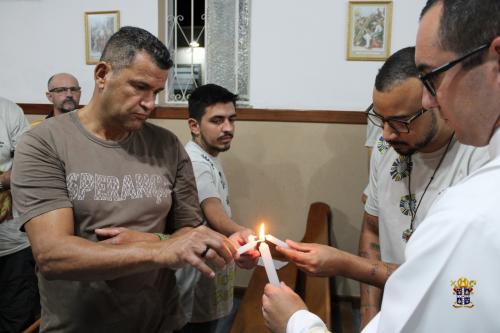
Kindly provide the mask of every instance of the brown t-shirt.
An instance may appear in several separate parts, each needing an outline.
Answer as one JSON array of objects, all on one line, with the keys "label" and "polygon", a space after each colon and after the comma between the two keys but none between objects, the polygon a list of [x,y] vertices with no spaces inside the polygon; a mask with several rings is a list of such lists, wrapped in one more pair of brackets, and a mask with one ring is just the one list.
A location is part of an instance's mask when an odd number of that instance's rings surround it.
[{"label": "brown t-shirt", "polygon": [[[104,227],[123,227],[146,232],[164,232],[169,229],[198,225],[202,221],[191,163],[187,154],[176,136],[167,130],[149,123],[122,142],[104,141],[92,135],[80,123],[77,110],[45,121],[25,135],[18,145],[12,179],[15,205],[20,210],[20,223],[24,224],[39,215],[59,208],[72,207],[74,216],[75,234],[91,241],[97,241],[94,229]],[[39,280],[42,308],[42,332],[168,332],[179,325],[177,299],[178,293],[173,272],[166,268],[128,276],[111,281],[48,281],[39,274]]]}]

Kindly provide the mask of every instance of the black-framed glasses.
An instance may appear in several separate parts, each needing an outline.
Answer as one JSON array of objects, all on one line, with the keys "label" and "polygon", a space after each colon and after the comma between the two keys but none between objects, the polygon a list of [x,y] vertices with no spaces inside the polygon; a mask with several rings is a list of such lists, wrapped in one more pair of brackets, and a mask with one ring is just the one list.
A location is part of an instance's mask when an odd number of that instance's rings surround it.
[{"label": "black-framed glasses", "polygon": [[81,91],[81,87],[77,86],[74,86],[70,87],[58,87],[50,89],[49,92],[58,93],[62,93],[68,91],[72,93],[76,93]]},{"label": "black-framed glasses", "polygon": [[388,123],[393,130],[398,133],[409,133],[410,129],[409,127],[412,122],[419,117],[430,110],[423,108],[411,115],[410,115],[405,119],[400,119],[386,118],[378,114],[374,111],[373,102],[366,110],[368,120],[378,127],[383,128],[385,123]]},{"label": "black-framed glasses", "polygon": [[420,74],[419,77],[422,82],[431,95],[435,97],[436,95],[436,88],[434,84],[433,80],[435,80],[438,75],[450,69],[457,64],[477,53],[489,47],[491,43],[487,43],[474,49],[462,56],[441,66],[434,69],[426,74]]}]

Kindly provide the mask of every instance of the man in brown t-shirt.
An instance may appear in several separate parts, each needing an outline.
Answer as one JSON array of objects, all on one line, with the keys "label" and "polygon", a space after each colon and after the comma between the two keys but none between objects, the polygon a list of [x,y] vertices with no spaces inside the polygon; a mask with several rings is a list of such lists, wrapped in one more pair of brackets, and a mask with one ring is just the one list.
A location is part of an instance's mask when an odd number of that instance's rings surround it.
[{"label": "man in brown t-shirt", "polygon": [[[42,308],[41,332],[169,332],[179,326],[175,281],[172,270],[190,264],[209,277],[215,275],[209,264],[221,267],[231,262],[235,249],[227,238],[203,226],[195,228],[201,221],[195,182],[190,161],[178,139],[169,131],[145,122],[155,107],[155,96],[164,88],[171,62],[168,50],[156,37],[139,28],[125,27],[111,37],[94,71],[95,89],[89,104],[82,109],[47,120],[28,133],[18,145],[12,179],[14,200],[21,213],[20,219],[29,237],[39,270],[39,280]],[[98,241],[95,230],[104,227],[125,227],[138,232],[147,232],[159,241],[116,245]],[[153,233],[162,234],[168,229],[178,230],[170,238],[162,241]]]}]

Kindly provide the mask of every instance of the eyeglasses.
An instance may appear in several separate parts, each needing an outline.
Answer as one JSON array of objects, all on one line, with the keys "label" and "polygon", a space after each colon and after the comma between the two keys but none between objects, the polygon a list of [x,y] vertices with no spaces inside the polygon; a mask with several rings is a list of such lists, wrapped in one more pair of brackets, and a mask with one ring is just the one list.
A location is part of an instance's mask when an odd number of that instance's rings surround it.
[{"label": "eyeglasses", "polygon": [[450,69],[457,64],[477,53],[489,47],[491,43],[488,43],[476,48],[464,55],[435,69],[430,72],[426,74],[420,74],[419,77],[422,82],[431,95],[435,97],[436,95],[436,88],[433,80],[435,80],[438,75]]},{"label": "eyeglasses", "polygon": [[68,91],[72,93],[76,93],[81,91],[81,87],[77,86],[72,86],[74,87],[58,87],[50,89],[49,92],[60,93],[62,93]]},{"label": "eyeglasses", "polygon": [[385,123],[388,123],[389,125],[397,134],[402,133],[409,133],[410,131],[409,127],[412,122],[419,117],[430,110],[423,108],[415,113],[416,114],[409,115],[407,119],[398,119],[386,118],[379,115],[374,111],[373,102],[366,110],[368,120],[378,127],[383,128]]}]

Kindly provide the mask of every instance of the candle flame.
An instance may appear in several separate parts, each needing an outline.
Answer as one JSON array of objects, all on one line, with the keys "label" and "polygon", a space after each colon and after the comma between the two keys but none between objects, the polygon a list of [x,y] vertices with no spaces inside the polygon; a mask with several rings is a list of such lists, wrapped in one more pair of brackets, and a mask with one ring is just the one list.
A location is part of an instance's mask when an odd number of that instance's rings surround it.
[{"label": "candle flame", "polygon": [[264,223],[262,223],[260,228],[259,237],[260,240],[264,240],[265,238],[265,228]]}]

